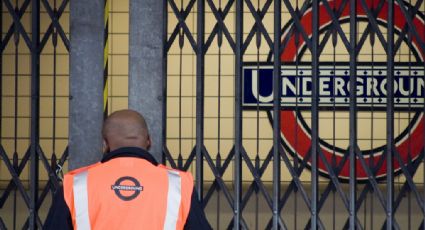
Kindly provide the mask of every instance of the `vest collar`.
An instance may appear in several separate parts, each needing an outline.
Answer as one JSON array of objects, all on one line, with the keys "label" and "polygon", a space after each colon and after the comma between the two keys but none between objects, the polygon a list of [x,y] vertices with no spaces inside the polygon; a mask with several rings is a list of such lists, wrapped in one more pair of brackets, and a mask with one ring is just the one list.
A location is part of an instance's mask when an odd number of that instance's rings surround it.
[{"label": "vest collar", "polygon": [[120,157],[133,157],[145,159],[156,166],[158,163],[152,155],[147,151],[141,148],[135,147],[123,147],[107,153],[103,155],[103,157],[101,161],[103,163],[115,158]]}]

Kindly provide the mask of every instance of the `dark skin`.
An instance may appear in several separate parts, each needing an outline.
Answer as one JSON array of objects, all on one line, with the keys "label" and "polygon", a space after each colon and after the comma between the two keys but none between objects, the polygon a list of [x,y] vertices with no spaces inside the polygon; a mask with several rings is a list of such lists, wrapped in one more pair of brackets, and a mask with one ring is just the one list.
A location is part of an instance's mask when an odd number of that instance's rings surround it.
[{"label": "dark skin", "polygon": [[122,147],[137,147],[149,150],[151,145],[151,141],[148,130],[146,122],[142,115],[135,111],[131,110],[121,110],[113,113],[106,119],[103,125],[102,133],[103,139],[103,151],[104,153],[115,150]]}]

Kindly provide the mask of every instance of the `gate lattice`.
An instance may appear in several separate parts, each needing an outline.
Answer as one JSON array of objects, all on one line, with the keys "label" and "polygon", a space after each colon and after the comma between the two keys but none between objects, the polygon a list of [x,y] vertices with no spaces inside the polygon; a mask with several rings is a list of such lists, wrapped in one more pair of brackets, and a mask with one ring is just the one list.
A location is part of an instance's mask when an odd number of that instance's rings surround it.
[{"label": "gate lattice", "polygon": [[[418,67],[424,68],[423,54],[425,50],[424,1],[344,0],[314,0],[310,1],[290,0],[276,1],[226,0],[164,0],[167,29],[164,41],[167,72],[174,63],[178,72],[168,73],[168,80],[176,80],[178,84],[168,84],[167,89],[175,89],[176,94],[168,93],[166,108],[176,101],[177,112],[169,112],[167,123],[173,119],[177,121],[178,135],[169,135],[164,146],[164,162],[174,167],[189,170],[194,167],[198,197],[206,209],[216,199],[224,198],[225,208],[218,201],[215,224],[213,214],[207,213],[214,227],[283,229],[312,228],[397,228],[424,228],[425,211],[424,194],[423,175],[417,175],[425,158],[423,117],[425,106],[414,107],[409,95],[407,106],[401,110],[395,107],[397,95],[391,90],[381,100],[386,101],[384,109],[375,107],[373,94],[370,108],[359,108],[357,91],[359,68],[363,59],[369,60],[372,76],[378,68],[374,62],[385,61],[387,89],[393,89],[397,73],[393,71],[401,61],[409,73]],[[57,157],[55,130],[52,135],[52,154],[46,154],[40,146],[40,63],[40,56],[48,43],[52,42],[53,74],[52,126],[56,127],[57,109],[56,80],[58,75],[56,66],[57,50],[60,44],[69,53],[69,38],[59,21],[70,1],[25,0],[17,1],[3,0],[0,6],[1,15],[0,32],[0,129],[8,128],[7,123],[13,123],[14,136],[1,136],[0,155],[9,177],[0,198],[0,209],[11,199],[16,199],[16,192],[22,197],[29,212],[23,227],[33,229],[43,226],[38,211],[49,194],[58,188],[59,182],[55,171],[64,164],[68,155],[67,149]],[[282,92],[281,70],[293,65],[298,80],[301,66],[309,66],[311,73],[311,104],[303,107],[296,94],[294,104],[287,107],[281,104],[281,94],[274,93],[269,107],[265,109],[259,102],[247,110],[243,103],[245,61],[250,61],[254,71],[261,72],[261,64],[268,63],[273,70],[271,83],[273,92]],[[336,113],[341,112],[334,102],[325,108],[321,106],[320,67],[325,64],[335,71],[340,60],[345,58],[350,83],[346,103],[348,130],[347,149],[335,148],[339,139],[336,132],[337,120]],[[293,117],[295,133],[307,129],[311,139],[303,156],[292,149],[281,130],[291,112]],[[25,73],[20,73],[22,48],[27,50],[31,60],[30,85],[24,97],[18,85]],[[324,112],[331,114],[332,134],[329,140],[333,145],[326,145],[326,140],[319,135],[321,130],[327,128],[319,125]],[[21,121],[29,119],[28,148],[19,155],[18,144],[23,145],[18,131]],[[374,116],[384,116],[386,129],[384,138],[374,144]],[[409,141],[402,152],[399,148],[400,139],[394,135],[402,133],[408,140],[420,128],[417,141],[423,145],[417,152]],[[362,110],[369,114],[371,136],[364,138],[358,134],[358,124],[363,118]],[[188,119],[190,124],[194,118],[195,134],[188,138],[181,133]],[[264,117],[272,126],[271,139],[263,138],[261,133]],[[19,102],[29,100],[30,112],[28,116],[18,116]],[[187,116],[183,113],[186,106],[184,99],[193,96],[195,112]],[[45,31],[41,31],[40,7],[46,11],[49,22]],[[264,202],[268,218],[264,221],[259,220],[259,198]],[[249,219],[247,208],[252,202],[256,203],[255,218]],[[13,72],[3,72],[3,65],[13,57]],[[214,117],[205,112],[211,100],[215,100]],[[328,206],[330,201],[333,205],[330,217],[319,214]],[[3,111],[3,103],[10,100],[15,111]],[[39,183],[40,172],[47,174],[48,182],[44,186]],[[361,141],[371,142],[370,151],[360,150]],[[407,220],[397,217],[402,215],[399,210],[407,203]],[[24,15],[31,15],[30,29],[23,26]],[[229,222],[219,211],[223,209],[231,210]],[[8,82],[15,82],[12,94],[5,92]],[[255,135],[246,138],[245,129],[254,129]],[[188,96],[185,85],[190,83],[194,93]],[[193,138],[194,144],[187,154],[182,145],[190,145]],[[23,180],[22,175],[28,166],[30,178]],[[213,126],[217,136],[204,135]],[[185,71],[184,65],[193,65],[194,73]],[[232,112],[224,111],[224,104],[230,102]],[[7,229],[2,216],[0,216],[0,229]],[[232,133],[230,137],[223,134],[231,124]],[[397,131],[402,126],[400,121],[408,120],[403,131]],[[293,210],[288,211],[290,200],[294,200]],[[341,209],[345,219],[340,219],[337,210]],[[5,143],[11,146],[12,152],[6,152]],[[363,172],[363,181],[359,182],[358,172]],[[265,148],[260,142],[268,142],[271,148]],[[231,94],[224,93],[224,87],[230,88]],[[411,216],[417,210],[420,219]],[[324,172],[328,173],[328,179],[319,175]],[[376,213],[384,213],[374,221]],[[342,207],[335,207],[337,198]],[[301,142],[295,134],[294,143]],[[307,219],[297,218],[298,212]],[[328,148],[330,155],[325,152],[323,145]],[[224,144],[232,145],[225,151]],[[345,180],[341,178],[344,173],[348,175]],[[257,87],[257,99],[261,92]],[[210,125],[212,119],[217,125]],[[303,120],[304,126],[297,124]]]}]

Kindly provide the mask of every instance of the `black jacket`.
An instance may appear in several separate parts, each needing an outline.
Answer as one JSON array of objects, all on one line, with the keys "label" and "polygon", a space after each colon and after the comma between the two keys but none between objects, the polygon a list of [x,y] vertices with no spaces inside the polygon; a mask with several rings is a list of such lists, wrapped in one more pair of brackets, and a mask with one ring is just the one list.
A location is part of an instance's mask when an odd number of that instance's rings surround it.
[{"label": "black jacket", "polygon": [[[62,186],[55,195],[44,226],[43,229],[58,229],[65,230],[69,229],[72,230],[73,228],[71,215],[68,207],[64,199]],[[206,219],[204,212],[201,205],[198,201],[196,197],[196,191],[194,190],[192,194],[191,205],[190,210],[184,229],[211,229],[210,225]],[[142,158],[150,162],[155,165],[158,165],[157,161],[146,151],[142,149],[133,147],[128,147],[124,148],[121,148],[111,152],[107,153],[103,156],[102,163],[118,157],[131,157]]]}]

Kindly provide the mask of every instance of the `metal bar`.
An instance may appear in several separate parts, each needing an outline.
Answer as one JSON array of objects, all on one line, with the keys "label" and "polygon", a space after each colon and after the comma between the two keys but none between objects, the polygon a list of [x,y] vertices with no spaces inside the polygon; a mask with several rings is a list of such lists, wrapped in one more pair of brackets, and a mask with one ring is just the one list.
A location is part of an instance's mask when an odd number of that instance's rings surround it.
[{"label": "metal bar", "polygon": [[[3,49],[1,49],[0,52],[0,130],[2,130],[3,114]],[[3,37],[3,13],[1,13],[0,16],[0,46],[2,45]],[[3,12],[3,5],[0,1],[0,12]],[[2,134],[0,131],[0,145],[2,145],[1,139],[2,141]],[[0,217],[0,224],[2,222]],[[0,226],[1,228],[1,224]]]},{"label": "metal bar", "polygon": [[[301,23],[300,19],[295,11],[292,6],[289,0],[283,0],[284,3],[287,8],[287,9],[291,15],[294,24],[300,34],[304,40],[304,41],[309,49],[312,50],[313,48],[313,41],[310,40],[309,37],[306,32]],[[317,24],[318,27],[318,21],[314,19],[317,19],[313,12],[313,24]],[[312,8],[315,9],[315,5],[316,3],[318,4],[319,3],[314,0],[312,2]],[[314,29],[317,28],[313,26],[313,35],[314,33]],[[317,4],[317,9],[315,10],[318,10],[318,6]],[[306,3],[308,2],[307,0]]]},{"label": "metal bar", "polygon": [[409,26],[409,32],[412,33],[415,38],[416,39],[419,46],[422,50],[425,50],[425,42],[424,42],[416,29],[416,27],[413,22],[412,20],[414,17],[411,18],[409,12],[408,13],[407,8],[408,8],[403,1],[397,0],[396,1],[399,6],[400,6],[400,10],[406,21]]},{"label": "metal bar", "polygon": [[41,0],[45,9],[49,16],[51,20],[51,22],[54,28],[56,29],[55,32],[57,32],[61,38],[65,46],[69,51],[69,39],[67,38],[65,33],[62,27],[59,22],[59,18],[55,15],[53,10],[50,5],[49,6],[48,0]]},{"label": "metal bar", "polygon": [[[356,206],[352,207],[352,203],[351,196],[349,200],[348,198],[344,192],[337,177],[338,174],[335,173],[333,168],[329,163],[326,158],[321,149],[319,149],[319,156],[325,166],[326,167],[330,177],[331,181],[333,184],[334,189],[332,190],[334,191],[336,190],[340,196],[341,200],[343,203],[346,209],[351,213],[355,213],[355,211],[351,212],[353,207],[354,211]],[[354,215],[354,219],[355,220],[351,220],[353,217],[351,214],[350,216],[350,221],[354,221],[355,223],[359,223],[361,222],[357,219],[356,215]],[[322,200],[322,199],[320,199],[318,209],[320,212],[322,205],[320,201]],[[355,226],[350,226],[351,229],[351,227],[355,228]],[[323,198],[326,199],[328,197],[327,196]],[[350,152],[348,156],[351,156]],[[322,197],[323,197],[323,193],[322,192]],[[356,198],[354,195],[354,199]],[[356,178],[355,175],[354,178]],[[351,193],[351,188],[350,191]]]},{"label": "metal bar", "polygon": [[205,59],[204,52],[205,19],[205,11],[204,0],[197,0],[197,35],[196,58],[196,187],[198,194],[198,199],[202,204],[203,196],[203,162],[204,128],[204,90],[205,86],[204,81],[205,81],[204,74],[204,63]]},{"label": "metal bar", "polygon": [[[250,185],[245,193],[241,203],[242,203],[241,211],[242,210],[244,210],[248,203],[251,197],[251,195],[255,192],[257,195],[260,188],[255,180],[250,184]],[[264,160],[262,165],[258,167],[257,174],[258,172],[258,177],[261,178],[267,168],[270,163],[273,156],[273,149],[271,149],[267,156]]]},{"label": "metal bar", "polygon": [[[3,191],[2,195],[0,198],[0,208],[4,208],[3,207],[8,198],[10,194],[17,186],[14,182],[13,178],[12,178],[7,185]],[[19,177],[22,172],[27,164],[27,163],[30,158],[30,149],[31,151],[30,145],[29,147],[24,155],[21,160],[18,167],[15,171],[16,175]]]},{"label": "metal bar", "polygon": [[[300,175],[302,171],[300,169],[299,174],[298,176],[298,174],[292,166],[290,160],[287,153],[286,155],[285,153],[282,146],[278,146],[282,149],[280,151],[281,157],[283,161],[291,175],[295,184],[296,184],[297,190],[301,193],[301,197],[309,210],[313,210],[312,209],[313,202],[312,202],[302,184],[301,180],[299,176]],[[324,225],[321,220],[317,215],[316,218],[316,224],[317,222],[316,229],[318,225],[320,229],[325,229]],[[311,155],[306,158],[311,157],[313,153],[310,148]]]},{"label": "metal bar", "polygon": [[[219,28],[220,34],[224,34],[230,46],[230,47],[234,48],[235,47],[235,43],[231,35],[224,22],[225,15],[221,12],[221,7],[220,9],[220,13],[218,10],[215,5],[214,6],[213,0],[207,0],[208,5],[209,5],[214,16],[217,21],[217,24]],[[205,48],[204,52],[206,52],[207,51],[209,46],[205,46]],[[212,38],[214,37],[213,35]]]},{"label": "metal bar", "polygon": [[[370,9],[369,9],[367,5],[366,0],[360,0],[360,4],[366,13],[367,15],[368,20],[372,28],[375,32],[383,47],[388,47],[387,40],[386,42],[383,34],[379,27],[378,23]],[[390,3],[389,1],[388,4]],[[388,52],[387,53],[388,55]]]},{"label": "metal bar", "polygon": [[[173,0],[168,0],[170,6],[177,18],[179,22],[179,26],[183,29],[184,33],[189,41],[192,47],[195,52],[198,50],[198,47],[193,36],[188,27],[183,16],[180,12],[175,3]],[[198,7],[199,9],[199,4],[204,4],[204,2],[200,3],[198,1]],[[198,12],[198,21],[199,19],[199,10]],[[201,25],[196,25],[199,26]]]},{"label": "metal bar", "polygon": [[168,160],[168,162],[172,168],[177,168],[176,162],[174,160],[168,148],[166,147],[168,146],[163,146],[162,152],[164,163]]},{"label": "metal bar", "polygon": [[[333,25],[332,29],[327,30],[319,46],[319,53],[320,55],[323,51],[326,45],[327,43],[328,45],[328,41],[332,34],[333,39],[334,38],[336,38],[337,31],[334,29],[333,28],[337,26],[335,25],[334,27]],[[336,16],[338,20],[349,1],[350,0],[348,0],[341,2],[341,3],[338,7],[338,9],[335,9],[335,6],[333,7],[335,11],[335,16]],[[348,45],[344,43],[344,46],[350,45],[348,41]],[[336,2],[332,3],[335,4],[335,3]],[[339,27],[341,27],[340,24]],[[349,49],[346,50],[349,51]],[[333,35],[334,34],[336,35]]]},{"label": "metal bar", "polygon": [[6,224],[5,226],[4,222],[0,216],[0,229],[7,229]]},{"label": "metal bar", "polygon": [[[53,92],[52,113],[52,158],[50,159],[56,158],[55,156],[56,150],[56,142],[57,138],[56,131],[57,106],[57,31],[55,30],[52,36],[53,54]],[[54,12],[55,16],[57,15],[57,11],[56,0],[54,0]],[[53,174],[56,178],[55,170],[53,170]],[[39,51],[41,54],[41,49],[39,46]],[[56,159],[54,159],[54,160],[56,164]],[[56,191],[56,187],[55,190],[53,191]],[[53,166],[52,169],[54,169]]]},{"label": "metal bar", "polygon": [[242,80],[243,44],[243,0],[236,0],[236,17],[235,58],[235,126],[234,124],[235,132],[235,156],[234,179],[235,187],[234,196],[234,208],[233,212],[234,218],[233,224],[234,223],[233,229],[237,230],[240,229],[241,211],[242,184],[241,180],[242,180],[242,136],[242,108],[241,104],[242,98]]},{"label": "metal bar", "polygon": [[[356,153],[362,167],[365,171],[367,175],[369,182],[372,184],[374,192],[376,195],[379,201],[379,202],[383,208],[383,209],[387,210],[387,205],[386,200],[384,197],[384,195],[380,189],[377,182],[375,174],[373,174],[371,170],[368,166],[364,158],[363,153],[362,155],[358,149],[357,148]],[[394,220],[393,219],[394,225],[394,227],[398,227],[398,223]],[[383,154],[386,154],[386,148]]]},{"label": "metal bar", "polygon": [[273,49],[273,43],[268,32],[267,31],[262,21],[260,16],[257,12],[255,8],[250,0],[245,0],[247,7],[251,13],[255,20],[255,24],[256,24],[258,30],[263,34],[264,38],[271,49]]},{"label": "metal bar", "polygon": [[[403,200],[404,198],[405,200],[406,194],[410,191],[410,187],[406,180],[403,185],[399,191],[397,196],[394,200],[393,209],[395,213],[400,206]],[[416,173],[420,165],[422,160],[423,160],[423,156],[421,156],[416,160],[414,161],[412,166],[409,168],[409,172],[413,175]],[[386,220],[384,220],[384,222],[381,228],[381,229],[385,229],[386,227]]]},{"label": "metal bar", "polygon": [[[360,208],[362,204],[362,203],[366,198],[369,191],[373,191],[374,188],[372,183],[369,181],[360,193],[356,202],[356,210],[357,212]],[[373,174],[376,174],[383,164],[385,159],[385,155],[381,155],[378,160],[378,161],[375,166],[370,168],[371,169]],[[348,229],[349,223],[349,219],[348,217],[343,228],[344,229]]]},{"label": "metal bar", "polygon": [[[227,190],[226,186],[224,188],[221,186],[225,184],[223,182],[223,184],[218,180],[222,180],[222,177],[230,164],[233,158],[234,154],[234,150],[232,147],[232,149],[227,156],[223,164],[217,169],[218,171],[218,175],[216,172],[215,177],[215,178],[204,198],[204,207],[205,207],[213,195],[213,194],[216,189],[221,191],[222,190]],[[228,199],[229,205],[233,206],[233,199],[230,194],[229,198],[231,198],[229,201]],[[227,196],[225,193],[225,195],[227,200]],[[223,191],[226,193],[228,191]]]},{"label": "metal bar", "polygon": [[[298,34],[297,36],[300,36],[298,28],[296,27],[294,23],[290,23],[290,28],[282,40],[281,53],[285,49],[288,44],[289,40],[293,34],[295,29],[297,29],[296,30]],[[305,14],[308,9],[309,11],[310,7],[310,1],[304,1],[302,6],[301,7],[298,11],[299,12],[295,12],[295,16],[297,16],[299,20],[300,18],[300,16]],[[288,28],[284,27],[282,29],[282,34]],[[291,19],[289,22],[290,22],[293,20]],[[297,51],[298,53],[299,55],[299,51]],[[294,17],[294,15],[291,16]],[[298,39],[300,39],[299,37]]]},{"label": "metal bar", "polygon": [[[292,192],[294,191],[294,195],[298,194],[297,193],[297,182],[294,176],[293,178],[295,179],[292,179],[287,188],[285,192],[281,198],[279,205],[279,210],[282,210],[285,205],[290,197]],[[296,174],[296,178],[300,176],[304,169],[307,165],[308,160],[310,159],[311,153],[312,152],[308,152],[306,156],[303,159],[301,163],[301,166],[296,168],[294,166],[293,170]],[[273,218],[270,218],[270,220],[268,222],[266,229],[270,229],[273,223]]]},{"label": "metal bar", "polygon": [[[219,30],[220,26],[218,22],[217,22],[206,40],[205,45],[205,49],[208,50]],[[230,10],[235,0],[229,0],[226,4],[224,8],[221,12],[221,16],[220,17],[222,18],[223,22],[230,11]],[[226,35],[226,39],[227,39],[229,43],[234,53],[235,51],[235,41]]]},{"label": "metal bar", "polygon": [[[256,23],[254,23],[251,28],[249,34],[247,35],[243,45],[243,52],[245,52],[254,36],[257,32],[257,27]],[[263,6],[263,7],[259,13],[259,18],[262,20],[267,12],[270,6],[271,6],[272,0],[267,0]],[[272,53],[271,51],[270,54]]]},{"label": "metal bar", "polygon": [[281,124],[280,114],[281,96],[279,92],[281,92],[281,64],[280,57],[281,33],[280,35],[281,27],[281,0],[274,0],[274,33],[273,56],[274,60],[273,69],[273,90],[274,94],[273,103],[273,204],[272,208],[273,214],[273,229],[279,229],[279,220],[280,214],[279,205],[280,195],[281,165],[279,149],[280,141],[280,122]]},{"label": "metal bar", "polygon": [[[216,178],[220,188],[224,193],[227,200],[231,206],[232,209],[234,209],[234,207],[232,205],[234,201],[231,196],[231,194],[227,188],[224,181],[221,177],[220,174],[219,169],[214,166],[214,163],[210,155],[206,150],[204,146],[203,149],[205,160],[211,169]],[[248,228],[246,222],[241,215],[240,225],[241,224],[242,229],[246,229]],[[204,202],[203,207],[207,206],[206,205]]]},{"label": "metal bar", "polygon": [[0,145],[0,157],[3,161],[9,172],[12,178],[13,182],[17,188],[21,195],[25,204],[29,209],[31,205],[31,199],[28,195],[21,180],[20,180],[18,172],[16,172],[8,156],[3,147],[3,146]]},{"label": "metal bar", "polygon": [[393,72],[394,66],[394,54],[393,50],[394,46],[394,0],[388,0],[388,13],[387,40],[387,99],[386,122],[387,127],[386,132],[387,144],[386,142],[387,160],[387,195],[386,204],[386,226],[388,230],[393,229],[394,218],[393,214],[394,188],[393,156],[394,146],[394,100],[394,90]]},{"label": "metal bar", "polygon": [[357,33],[357,16],[356,18],[357,10],[357,0],[350,0],[350,43],[351,49],[349,50],[350,60],[350,91],[349,122],[349,161],[350,165],[349,174],[350,175],[349,182],[349,215],[350,229],[355,229],[356,227],[357,214],[356,209],[356,179],[356,159],[357,137],[357,118],[356,101],[357,97],[356,92],[356,74],[357,56],[355,52],[356,51]]},{"label": "metal bar", "polygon": [[[0,44],[0,50],[3,52],[8,43],[10,39],[14,34],[15,30],[15,23],[13,22],[9,27],[8,31],[7,32],[4,37],[4,38]],[[25,0],[18,12],[18,17],[20,20],[31,2],[30,0]]]},{"label": "metal bar", "polygon": [[[43,36],[41,40],[39,48],[39,52],[41,53],[49,39],[50,36],[53,32],[54,27],[53,22],[51,22],[47,30]],[[56,17],[58,21],[68,5],[69,0],[63,0],[59,8],[56,12]],[[70,43],[68,38],[61,36],[61,38],[65,47],[69,53],[69,51]]]},{"label": "metal bar", "polygon": [[[409,193],[413,192],[417,201],[418,205],[419,205],[422,212],[424,212],[423,207],[424,202],[421,197],[418,191],[418,189],[416,185],[413,180],[413,175],[410,171],[409,168],[405,166],[400,154],[399,154],[397,150],[394,150],[394,155],[396,159],[399,163],[401,168],[402,168],[403,173],[406,178],[406,182],[405,182],[409,187]],[[394,202],[394,212],[396,209],[397,205],[398,204]]]},{"label": "metal bar", "polygon": [[[400,48],[403,41],[406,37],[407,32],[409,31],[409,27],[407,22],[406,22],[400,34],[398,35],[399,37],[395,43],[394,48],[394,53],[397,53],[398,49]],[[415,18],[418,12],[420,6],[422,5],[423,1],[424,0],[418,0],[415,4],[413,8],[409,11],[410,15],[409,13],[410,18]],[[409,50],[409,56],[411,56],[412,48],[412,43],[411,45],[412,38],[412,34],[410,33],[408,34]]]},{"label": "metal bar", "polygon": [[[363,32],[358,42],[357,47],[357,51],[355,52],[359,53],[365,42],[370,33],[372,32],[376,35],[376,31],[372,28],[371,24],[368,23],[367,27],[366,28]],[[371,12],[374,19],[378,18],[377,17],[377,16],[383,7],[385,2],[385,0],[380,0],[376,6],[374,4],[374,10]]]},{"label": "metal bar", "polygon": [[394,153],[394,156],[399,163],[402,171],[406,179],[406,182],[409,186],[409,194],[413,191],[414,194],[417,202],[421,211],[424,212],[423,206],[424,202],[421,197],[418,191],[418,189],[413,179],[413,175],[411,175],[408,169],[404,163],[399,152],[395,149],[393,153]]},{"label": "metal bar", "polygon": [[[326,0],[323,0],[322,2],[327,12],[330,16],[332,20],[332,28],[337,31],[338,35],[339,34],[342,41],[347,50],[347,51],[351,52],[350,49],[351,49],[350,44],[344,32],[338,19],[339,18],[339,14],[337,19],[335,13],[329,4],[330,3]],[[352,16],[350,10],[350,21]],[[332,30],[328,30],[331,31],[333,31]],[[350,3],[352,2],[351,0]]]},{"label": "metal bar", "polygon": [[[25,30],[25,29],[20,21],[20,18],[15,11],[12,5],[9,0],[3,0],[4,3],[9,12],[13,19],[14,24],[23,38],[29,50],[30,49],[31,51],[32,47],[32,43],[28,33]],[[33,5],[31,6],[34,6],[34,2]]]},{"label": "metal bar", "polygon": [[192,150],[188,158],[187,158],[185,163],[183,167],[183,170],[188,170],[196,155],[196,145]]},{"label": "metal bar", "polygon": [[[180,31],[181,27],[180,23],[177,23],[175,26],[173,31],[168,39],[164,49],[168,52],[170,48]],[[188,4],[185,10],[178,14],[181,14],[181,19],[178,19],[185,21],[194,5],[196,1],[195,0],[191,0]],[[170,0],[166,0],[164,7],[167,6],[167,19],[168,17],[168,4],[165,4]]]},{"label": "metal bar", "polygon": [[55,191],[59,188],[59,182],[56,176],[55,172],[50,166],[49,161],[42,150],[40,146],[37,147],[37,152],[40,160],[44,167],[47,172],[48,176],[48,180]]},{"label": "metal bar", "polygon": [[37,0],[32,0],[31,17],[32,21],[31,28],[32,33],[31,50],[31,149],[30,182],[30,196],[31,200],[30,205],[30,221],[29,225],[30,229],[36,229],[37,227],[38,210],[37,205],[38,201],[39,175],[39,158],[37,149],[39,145],[39,126],[40,98],[39,100],[40,92],[40,58],[38,48],[39,50],[40,32],[40,2]]},{"label": "metal bar", "polygon": [[[266,202],[270,209],[271,210],[273,210],[273,199],[268,192],[265,186],[264,185],[263,181],[261,181],[260,176],[259,176],[257,171],[255,171],[255,167],[250,159],[248,155],[244,149],[242,149],[242,157],[245,162],[247,167],[253,176],[258,188],[261,192],[263,195]],[[281,217],[279,216],[278,215],[279,221],[283,226],[284,224]]]},{"label": "metal bar", "polygon": [[318,223],[318,196],[319,192],[318,181],[318,166],[319,168],[318,157],[319,145],[318,141],[319,137],[318,135],[319,129],[318,128],[319,123],[318,119],[319,114],[318,111],[319,89],[319,58],[318,54],[319,32],[319,0],[313,0],[312,3],[312,32],[311,44],[312,50],[312,93],[311,124],[312,132],[311,147],[312,155],[311,168],[312,166],[311,181],[312,186],[311,189],[311,207],[312,223],[311,228],[312,230],[317,229]]},{"label": "metal bar", "polygon": [[[425,170],[423,170],[423,174],[422,177],[423,179],[422,183],[423,199],[425,202]],[[423,213],[422,216],[422,221],[420,229],[425,230],[425,223],[424,225],[425,219],[425,213]],[[425,166],[425,148],[423,148],[422,151],[422,164],[424,168]],[[425,115],[425,102],[424,100],[423,111],[422,109],[422,114]],[[425,143],[425,136],[424,134],[423,137],[422,142]],[[422,61],[425,69],[425,61],[423,58]],[[424,127],[422,131],[425,134],[425,124]],[[425,25],[422,29],[425,34]],[[423,77],[424,83],[425,81],[425,73]],[[425,10],[424,8],[424,12],[425,14]],[[422,119],[424,119],[423,116]],[[425,6],[424,7],[425,9]]]},{"label": "metal bar", "polygon": [[[320,211],[323,207],[329,194],[335,190],[335,183],[331,181],[330,180],[324,191],[321,195],[320,199],[318,203],[318,211]],[[335,169],[335,170],[334,174],[337,175],[341,172],[345,164],[349,159],[349,155],[347,154],[345,154],[342,159],[338,164]],[[306,228],[310,228],[311,224],[311,218],[310,218],[307,223]]]}]

